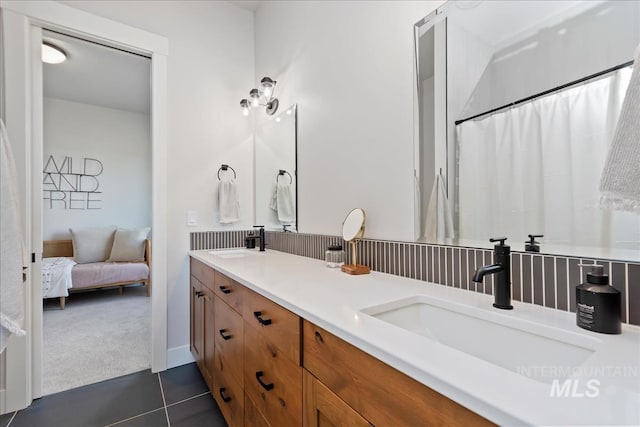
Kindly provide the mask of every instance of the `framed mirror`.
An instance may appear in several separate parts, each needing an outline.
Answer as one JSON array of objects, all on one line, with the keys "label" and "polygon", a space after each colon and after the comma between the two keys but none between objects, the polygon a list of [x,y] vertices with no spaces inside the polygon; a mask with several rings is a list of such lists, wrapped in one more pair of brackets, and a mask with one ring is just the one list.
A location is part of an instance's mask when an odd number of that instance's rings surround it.
[{"label": "framed mirror", "polygon": [[297,104],[285,109],[281,109],[277,115],[270,116],[256,128],[255,137],[255,220],[257,224],[264,224],[267,230],[278,230],[297,231]]},{"label": "framed mirror", "polygon": [[416,105],[416,171],[420,200],[416,209],[419,224],[415,232],[419,241],[473,247],[490,248],[489,237],[505,234],[514,250],[523,251],[528,234],[542,234],[540,252],[628,260],[640,260],[640,215],[599,208],[599,182],[630,77],[635,49],[640,43],[640,1],[582,1],[450,1],[415,25]]}]

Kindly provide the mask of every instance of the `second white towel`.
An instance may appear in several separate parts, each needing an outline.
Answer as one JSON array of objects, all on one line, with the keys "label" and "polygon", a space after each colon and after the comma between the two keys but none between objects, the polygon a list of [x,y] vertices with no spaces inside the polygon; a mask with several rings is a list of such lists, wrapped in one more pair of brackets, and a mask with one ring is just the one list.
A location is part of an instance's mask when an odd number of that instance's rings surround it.
[{"label": "second white towel", "polygon": [[292,184],[288,182],[281,182],[279,180],[274,188],[274,192],[270,201],[269,207],[277,213],[278,221],[282,223],[292,223],[296,221],[294,196],[294,192]]}]

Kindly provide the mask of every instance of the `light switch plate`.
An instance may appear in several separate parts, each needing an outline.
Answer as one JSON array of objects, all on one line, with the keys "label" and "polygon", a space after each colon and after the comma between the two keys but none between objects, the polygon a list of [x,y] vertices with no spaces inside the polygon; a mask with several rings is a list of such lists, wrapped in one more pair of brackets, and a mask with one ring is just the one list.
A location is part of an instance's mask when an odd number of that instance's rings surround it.
[{"label": "light switch plate", "polygon": [[197,226],[197,212],[193,210],[191,210],[187,212],[187,225],[190,226]]}]

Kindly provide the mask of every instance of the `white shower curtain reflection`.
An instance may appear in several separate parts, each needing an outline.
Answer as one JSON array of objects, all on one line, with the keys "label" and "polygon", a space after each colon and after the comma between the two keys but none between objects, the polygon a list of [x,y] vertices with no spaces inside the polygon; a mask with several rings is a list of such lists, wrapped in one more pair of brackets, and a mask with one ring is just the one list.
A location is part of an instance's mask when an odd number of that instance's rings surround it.
[{"label": "white shower curtain reflection", "polygon": [[540,98],[479,120],[468,121],[457,126],[459,157],[459,235],[461,240],[485,241],[492,236],[505,235],[516,241],[532,233],[544,233],[546,244],[566,246],[637,249],[640,233],[638,216],[622,212],[599,210],[599,181],[631,71],[628,67],[599,80]]}]

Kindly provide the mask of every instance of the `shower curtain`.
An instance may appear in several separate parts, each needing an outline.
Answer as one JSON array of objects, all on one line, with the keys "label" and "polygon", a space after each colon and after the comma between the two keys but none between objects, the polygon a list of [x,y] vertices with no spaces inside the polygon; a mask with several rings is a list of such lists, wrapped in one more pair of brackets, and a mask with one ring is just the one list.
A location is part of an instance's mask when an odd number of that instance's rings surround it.
[{"label": "shower curtain", "polygon": [[517,244],[522,244],[527,235],[545,232],[544,242],[551,245],[587,247],[612,247],[637,250],[640,237],[640,221],[637,215],[599,209],[599,181],[631,72],[631,68],[624,68],[604,78],[543,97],[482,119],[465,122],[457,126],[459,166],[459,191],[458,204],[459,236],[461,240],[485,241],[490,237],[506,235]]}]

